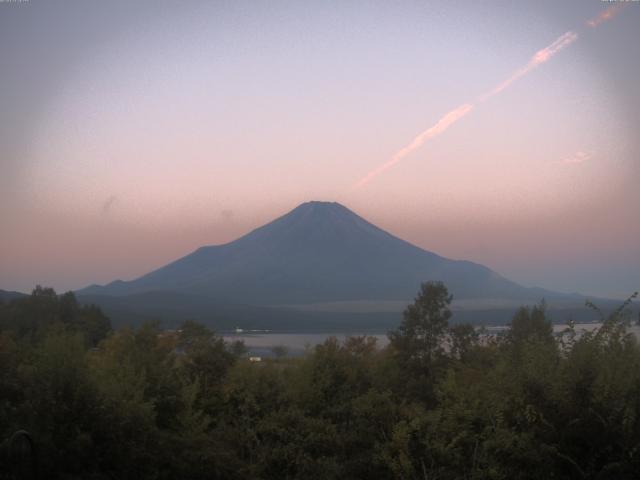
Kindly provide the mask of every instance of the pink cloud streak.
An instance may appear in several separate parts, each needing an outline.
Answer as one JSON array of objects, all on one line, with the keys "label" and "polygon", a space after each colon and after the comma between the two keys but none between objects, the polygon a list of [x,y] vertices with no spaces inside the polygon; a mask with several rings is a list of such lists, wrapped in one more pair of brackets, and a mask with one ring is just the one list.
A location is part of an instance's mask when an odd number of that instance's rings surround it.
[{"label": "pink cloud streak", "polygon": [[439,119],[437,123],[415,137],[413,141],[395,153],[390,160],[371,171],[356,183],[353,188],[356,189],[365,185],[376,176],[392,167],[427,141],[441,134],[453,124],[466,115],[475,107],[470,104],[464,104],[449,112]]},{"label": "pink cloud streak", "polygon": [[[437,123],[417,136],[413,141],[395,153],[391,159],[368,173],[353,185],[353,189],[361,188],[368,183],[375,177],[394,166],[404,158],[427,141],[441,134],[450,126],[468,114],[475,108],[474,104],[466,103],[444,115]],[[479,97],[478,102],[483,102],[500,93],[516,81],[548,61],[555,55],[578,39],[578,34],[572,31],[567,31],[548,46],[536,52],[531,58],[527,64],[517,70],[491,90]],[[623,6],[619,4],[608,8],[586,23],[590,27],[595,28],[600,24],[613,18]],[[564,163],[579,163],[591,157],[586,154]]]},{"label": "pink cloud streak", "polygon": [[621,2],[612,6],[601,12],[595,17],[585,22],[587,26],[594,28],[601,24],[611,19],[622,9],[623,5]]},{"label": "pink cloud streak", "polygon": [[564,48],[577,40],[578,36],[575,32],[569,31],[562,35],[550,45],[540,50],[534,54],[526,65],[517,70],[505,80],[499,84],[493,89],[486,93],[480,96],[479,101],[485,101],[499,93],[508,87],[517,80],[530,72],[542,64],[545,63],[557,53]]},{"label": "pink cloud streak", "polygon": [[561,160],[562,163],[567,164],[580,164],[591,159],[593,156],[592,152],[578,151],[571,156],[565,158]]},{"label": "pink cloud streak", "polygon": [[[449,112],[440,118],[436,124],[420,133],[413,141],[395,153],[390,160],[371,171],[354,184],[353,189],[361,188],[378,175],[393,167],[412,152],[429,140],[436,137],[446,131],[449,127],[472,111],[476,107],[472,104],[466,103]],[[552,56],[577,39],[577,35],[573,32],[566,32],[549,46],[535,53],[529,62],[488,93],[480,97],[479,101],[484,101],[504,90],[515,81],[528,73],[538,66],[548,61]]]}]

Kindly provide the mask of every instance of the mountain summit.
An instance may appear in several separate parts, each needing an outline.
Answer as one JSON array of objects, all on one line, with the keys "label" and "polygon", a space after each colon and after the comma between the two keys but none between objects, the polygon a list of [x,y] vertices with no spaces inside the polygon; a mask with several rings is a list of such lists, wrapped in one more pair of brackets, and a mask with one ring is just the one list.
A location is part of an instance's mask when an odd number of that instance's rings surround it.
[{"label": "mountain summit", "polygon": [[408,243],[375,226],[339,203],[311,201],[300,205],[285,215],[227,244],[202,247],[190,254],[132,281],[116,281],[105,286],[92,286],[80,291],[81,295],[121,296],[161,291],[204,297],[222,302],[252,305],[291,305],[354,301],[406,301],[412,298],[422,282],[429,280],[443,280],[457,299],[512,299],[537,301],[545,294],[554,294],[542,290],[525,288],[476,263],[448,259]]}]

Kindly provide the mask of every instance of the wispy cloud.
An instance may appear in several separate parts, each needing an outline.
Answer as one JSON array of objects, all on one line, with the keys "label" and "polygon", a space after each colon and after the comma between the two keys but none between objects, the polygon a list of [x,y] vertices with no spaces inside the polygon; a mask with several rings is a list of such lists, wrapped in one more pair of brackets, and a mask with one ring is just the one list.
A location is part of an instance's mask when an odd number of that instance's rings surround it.
[{"label": "wispy cloud", "polygon": [[611,19],[618,14],[623,7],[623,3],[620,2],[613,5],[600,13],[592,19],[588,20],[585,24],[590,27],[594,28],[603,23]]},{"label": "wispy cloud", "polygon": [[472,111],[474,105],[468,104],[464,104],[449,112],[443,116],[431,127],[422,132],[414,138],[412,142],[407,145],[394,154],[390,160],[371,171],[356,183],[353,188],[356,189],[362,187],[378,175],[392,167],[427,141],[441,134],[450,126]]},{"label": "wispy cloud", "polygon": [[113,195],[110,195],[101,206],[101,214],[104,216],[110,215],[109,214],[114,204],[117,200],[117,196]]},{"label": "wispy cloud", "polygon": [[580,151],[576,151],[573,155],[566,157],[561,160],[561,163],[566,164],[574,165],[575,164],[580,164],[591,159],[593,156],[593,152]]},{"label": "wispy cloud", "polygon": [[234,211],[230,209],[224,209],[220,211],[220,215],[222,219],[226,222],[232,221],[234,217]]},{"label": "wispy cloud", "polygon": [[[436,124],[420,133],[413,141],[395,153],[390,160],[369,172],[353,185],[353,189],[361,188],[378,175],[393,167],[408,155],[429,140],[441,134],[448,128],[473,110],[476,106],[470,103],[466,103],[442,116]],[[508,77],[493,88],[479,97],[476,103],[481,103],[500,93],[516,81],[550,60],[555,55],[578,39],[578,34],[573,31],[567,31],[548,46],[538,51],[532,56],[527,64],[516,70]],[[594,27],[614,17],[623,6],[615,5],[608,8],[592,19],[586,22],[587,26]],[[566,159],[562,163],[581,163],[592,157],[587,152],[577,152],[574,156]]]},{"label": "wispy cloud", "polygon": [[485,101],[506,89],[515,81],[529,73],[536,68],[551,59],[558,52],[575,41],[579,37],[574,31],[568,31],[561,36],[548,46],[536,52],[531,58],[528,63],[514,72],[506,79],[491,90],[478,98],[480,102]]},{"label": "wispy cloud", "polygon": [[[441,117],[435,124],[421,133],[408,144],[396,152],[390,160],[371,171],[354,184],[353,189],[361,188],[377,176],[395,165],[412,152],[428,141],[440,135],[456,122],[468,114],[475,108],[475,104],[465,103]],[[549,46],[536,52],[525,66],[517,70],[505,80],[499,84],[493,89],[479,98],[479,102],[485,101],[504,90],[514,82],[548,60],[559,51],[577,39],[577,34],[570,31],[561,36]]]}]

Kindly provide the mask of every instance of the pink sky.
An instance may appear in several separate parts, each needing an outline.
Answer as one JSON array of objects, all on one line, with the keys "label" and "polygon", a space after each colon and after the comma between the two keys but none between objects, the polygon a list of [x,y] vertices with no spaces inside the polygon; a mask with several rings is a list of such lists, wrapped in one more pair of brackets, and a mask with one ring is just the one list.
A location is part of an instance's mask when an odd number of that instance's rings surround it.
[{"label": "pink sky", "polygon": [[0,58],[12,69],[0,98],[5,104],[0,135],[6,157],[1,188],[0,288],[28,290],[38,282],[61,290],[139,276],[202,245],[227,242],[309,200],[337,200],[391,233],[445,256],[478,261],[522,284],[620,297],[640,287],[639,194],[638,92],[635,83],[640,67],[634,45],[639,42],[640,5],[628,5],[624,14],[611,15],[599,2],[542,2],[528,6],[496,1],[491,12],[474,2],[415,4],[322,7],[280,3],[269,9],[250,4],[220,6],[198,1],[181,10],[115,3],[101,12],[80,8],[70,17],[37,4],[17,12],[2,5],[0,39],[20,31],[37,31],[42,41],[0,42]]}]

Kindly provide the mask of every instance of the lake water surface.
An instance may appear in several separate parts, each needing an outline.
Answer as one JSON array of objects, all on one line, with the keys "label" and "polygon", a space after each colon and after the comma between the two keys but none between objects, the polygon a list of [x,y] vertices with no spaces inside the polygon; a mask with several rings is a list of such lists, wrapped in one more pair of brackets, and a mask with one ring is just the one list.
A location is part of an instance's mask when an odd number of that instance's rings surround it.
[{"label": "lake water surface", "polygon": [[[315,346],[324,342],[330,337],[335,337],[341,342],[350,336],[361,336],[365,335],[377,338],[377,347],[385,347],[389,342],[386,332],[375,331],[371,332],[360,332],[346,333],[342,332],[308,333],[257,331],[247,331],[239,333],[230,332],[222,334],[226,342],[243,341],[248,349],[250,356],[274,357],[273,347],[285,347],[289,356],[299,356]],[[578,333],[594,330],[602,325],[599,323],[583,323],[574,325]],[[507,327],[494,326],[496,327],[486,327],[487,333],[492,334],[497,334],[507,329]],[[564,324],[558,324],[554,326],[554,333],[559,334],[568,327]],[[634,325],[628,329],[640,338],[640,326]]]}]

